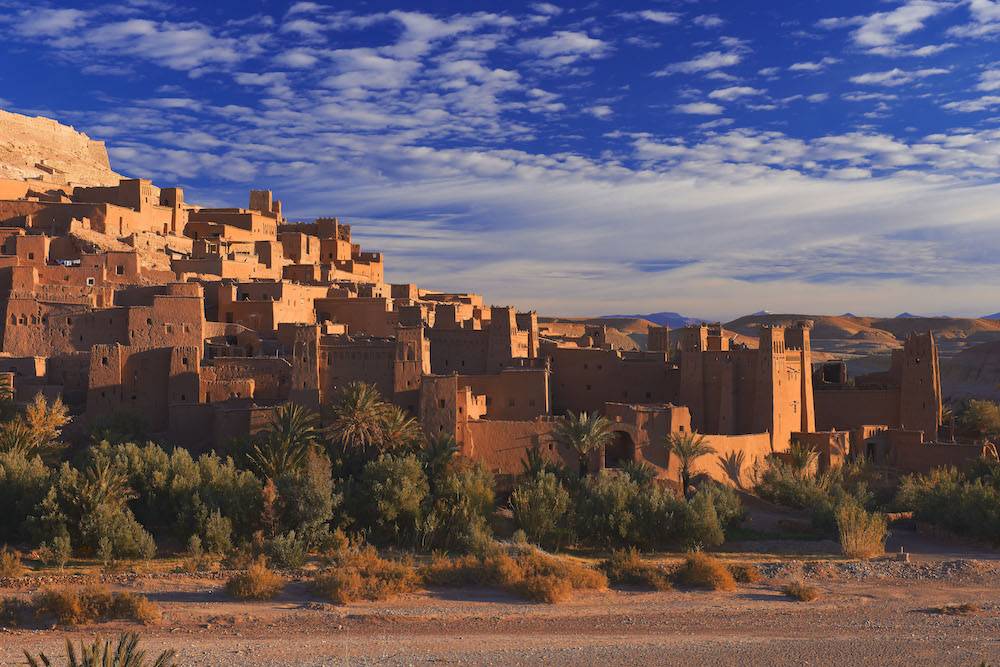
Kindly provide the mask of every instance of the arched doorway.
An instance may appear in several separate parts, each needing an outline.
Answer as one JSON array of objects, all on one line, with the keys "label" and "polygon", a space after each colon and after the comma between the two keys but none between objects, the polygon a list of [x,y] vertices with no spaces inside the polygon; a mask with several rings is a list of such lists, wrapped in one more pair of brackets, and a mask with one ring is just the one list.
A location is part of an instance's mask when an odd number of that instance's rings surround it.
[{"label": "arched doorway", "polygon": [[604,468],[618,468],[627,462],[635,460],[635,445],[630,435],[623,431],[615,431],[613,441],[605,447],[604,458]]}]

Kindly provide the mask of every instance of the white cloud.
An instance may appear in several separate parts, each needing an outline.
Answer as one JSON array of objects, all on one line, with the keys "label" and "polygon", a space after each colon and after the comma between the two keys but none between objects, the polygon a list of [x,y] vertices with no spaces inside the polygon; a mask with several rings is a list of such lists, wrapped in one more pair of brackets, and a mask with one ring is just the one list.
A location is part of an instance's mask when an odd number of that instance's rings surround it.
[{"label": "white cloud", "polygon": [[545,37],[522,40],[519,44],[519,48],[523,51],[560,64],[570,64],[584,57],[597,58],[604,57],[609,51],[609,45],[600,39],[591,37],[587,33],[570,31],[557,31],[550,35]]},{"label": "white cloud", "polygon": [[966,5],[969,11],[971,19],[970,23],[949,27],[948,34],[954,37],[973,38],[990,38],[1000,34],[1000,0],[967,0]]},{"label": "white cloud", "polygon": [[668,25],[677,23],[680,19],[680,15],[676,13],[652,10],[644,10],[636,12],[628,12],[621,15],[625,18],[634,19],[641,19],[663,25]]},{"label": "white cloud", "polygon": [[84,24],[86,20],[87,12],[75,9],[52,9],[40,7],[20,12],[18,18],[14,23],[15,29],[22,35],[34,37],[48,36],[53,37],[63,37],[68,33],[76,30]]},{"label": "white cloud", "polygon": [[734,86],[715,90],[709,93],[708,98],[726,101],[732,101],[742,97],[761,95],[767,91],[761,89],[745,86]]},{"label": "white cloud", "polygon": [[909,84],[928,77],[946,74],[951,70],[943,68],[929,68],[907,71],[897,68],[886,71],[868,73],[851,77],[850,81],[857,84],[868,85],[881,85],[893,87]]},{"label": "white cloud", "polygon": [[599,119],[609,119],[614,113],[613,109],[607,105],[597,105],[585,108],[585,112]]},{"label": "white cloud", "polygon": [[839,59],[831,57],[824,57],[818,61],[807,61],[794,63],[787,68],[791,71],[814,72],[820,71],[833,64],[840,63]]},{"label": "white cloud", "polygon": [[943,108],[950,110],[969,113],[990,110],[1000,107],[1000,96],[994,95],[987,95],[976,99],[961,101],[950,102],[943,105]]},{"label": "white cloud", "polygon": [[867,101],[885,101],[898,99],[898,95],[878,92],[850,92],[842,95],[842,98],[848,101],[860,102]]},{"label": "white cloud", "polygon": [[309,68],[315,65],[319,61],[319,57],[314,53],[307,49],[301,48],[295,48],[278,54],[275,58],[276,63],[282,66],[294,68]]},{"label": "white cloud", "polygon": [[562,13],[562,8],[551,3],[543,2],[532,4],[532,9],[537,12],[552,16],[558,15]]},{"label": "white cloud", "polygon": [[725,22],[723,19],[716,15],[699,15],[692,20],[695,24],[705,28],[714,28],[721,27]]},{"label": "white cloud", "polygon": [[813,103],[818,103],[822,102],[827,101],[830,97],[828,93],[817,93],[806,96],[806,100]]},{"label": "white cloud", "polygon": [[1000,90],[1000,68],[992,68],[981,73],[979,82],[976,87],[979,91],[990,92]]},{"label": "white cloud", "polygon": [[659,77],[680,73],[694,73],[705,72],[736,65],[742,61],[742,54],[735,52],[710,51],[690,60],[673,64],[656,71],[653,75]]},{"label": "white cloud", "polygon": [[698,115],[717,115],[723,112],[724,108],[718,104],[705,102],[697,102],[693,103],[687,103],[674,106],[674,111],[678,113]]},{"label": "white cloud", "polygon": [[855,45],[875,53],[888,55],[902,37],[923,29],[926,21],[951,7],[951,3],[935,0],[908,0],[900,6],[890,11],[874,13],[870,15],[827,19],[818,22],[820,27],[831,29],[856,26],[851,36]]}]

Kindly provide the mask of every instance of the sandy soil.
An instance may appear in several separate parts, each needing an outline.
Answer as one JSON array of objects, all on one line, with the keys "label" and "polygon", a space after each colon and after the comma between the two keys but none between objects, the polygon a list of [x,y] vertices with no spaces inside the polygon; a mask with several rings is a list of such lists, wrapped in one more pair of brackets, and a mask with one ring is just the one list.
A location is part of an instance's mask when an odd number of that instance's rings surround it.
[{"label": "sandy soil", "polygon": [[[743,586],[735,593],[610,591],[589,593],[559,605],[529,604],[490,590],[433,590],[410,595],[388,602],[336,606],[311,599],[302,583],[292,583],[278,601],[242,604],[226,598],[218,579],[177,576],[135,580],[127,588],[141,591],[160,604],[166,616],[160,625],[141,629],[147,649],[176,648],[180,665],[362,665],[485,664],[618,665],[641,664],[686,665],[959,665],[1000,664],[1000,564],[987,561],[931,561],[907,564],[785,560],[761,565],[768,578],[759,584]],[[22,648],[63,656],[65,638],[89,638],[98,632],[106,636],[135,625],[116,623],[75,629],[7,630],[0,633],[0,664],[19,664]],[[800,576],[821,588],[822,598],[812,603],[794,602],[779,592],[781,583]],[[968,615],[942,614],[939,607],[975,602],[982,610]],[[24,584],[0,590],[0,595],[28,595],[35,586]]]}]

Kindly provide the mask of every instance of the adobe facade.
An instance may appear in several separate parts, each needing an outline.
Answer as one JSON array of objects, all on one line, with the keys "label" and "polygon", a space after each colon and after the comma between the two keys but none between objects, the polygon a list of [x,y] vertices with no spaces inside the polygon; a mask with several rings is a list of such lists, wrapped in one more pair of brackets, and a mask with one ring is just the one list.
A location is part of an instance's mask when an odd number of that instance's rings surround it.
[{"label": "adobe facade", "polygon": [[[20,181],[0,182],[0,372],[12,373],[19,399],[39,392],[63,396],[82,425],[123,413],[141,420],[152,435],[196,449],[220,448],[263,427],[275,406],[289,400],[320,409],[347,383],[361,381],[375,385],[386,398],[418,418],[428,433],[451,435],[468,455],[483,461],[502,477],[516,475],[527,450],[535,447],[554,460],[577,466],[575,454],[561,450],[551,437],[556,418],[568,412],[599,411],[613,421],[614,443],[594,455],[588,468],[618,467],[629,461],[645,461],[670,478],[678,468],[664,444],[669,434],[704,433],[719,454],[742,452],[748,461],[787,450],[793,441],[823,450],[830,461],[841,455],[837,433],[868,428],[918,432],[931,443],[941,419],[940,384],[936,345],[930,334],[909,339],[886,374],[849,384],[836,367],[813,370],[809,322],[763,329],[755,346],[742,342],[718,325],[701,325],[675,331],[653,326],[645,350],[619,348],[605,327],[540,327],[537,314],[486,303],[478,294],[437,292],[406,283],[386,283],[383,254],[364,250],[352,238],[352,228],[335,217],[289,222],[281,203],[267,190],[251,190],[243,207],[205,208],[187,201],[181,188],[159,188],[144,179],[120,179],[116,184],[82,185]],[[702,472],[726,479],[714,463]]]}]

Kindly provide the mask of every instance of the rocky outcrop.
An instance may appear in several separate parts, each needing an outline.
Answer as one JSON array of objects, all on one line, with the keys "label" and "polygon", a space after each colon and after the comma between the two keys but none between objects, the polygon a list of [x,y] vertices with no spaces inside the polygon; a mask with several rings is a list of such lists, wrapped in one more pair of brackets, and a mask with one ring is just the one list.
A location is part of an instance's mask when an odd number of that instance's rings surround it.
[{"label": "rocky outcrop", "polygon": [[92,140],[85,134],[49,118],[25,116],[0,110],[0,179],[20,180],[25,179],[36,179],[59,184],[69,183],[83,185],[116,185],[121,177],[111,169],[104,142]]}]

